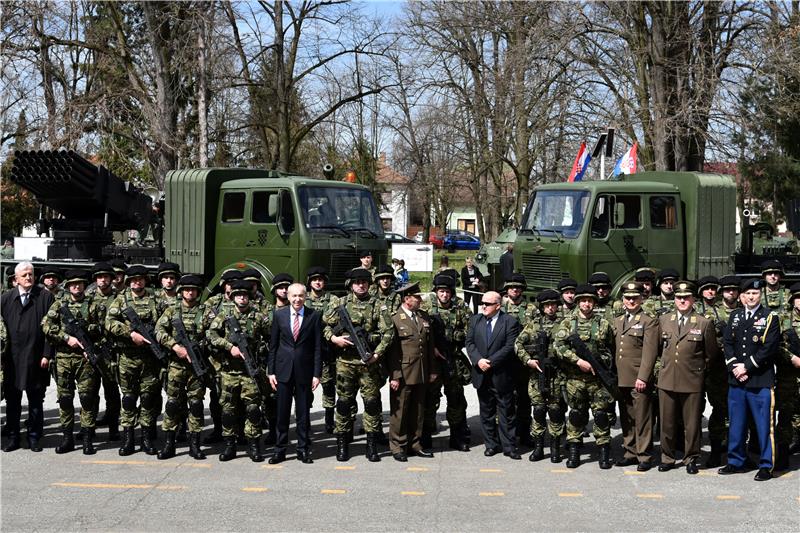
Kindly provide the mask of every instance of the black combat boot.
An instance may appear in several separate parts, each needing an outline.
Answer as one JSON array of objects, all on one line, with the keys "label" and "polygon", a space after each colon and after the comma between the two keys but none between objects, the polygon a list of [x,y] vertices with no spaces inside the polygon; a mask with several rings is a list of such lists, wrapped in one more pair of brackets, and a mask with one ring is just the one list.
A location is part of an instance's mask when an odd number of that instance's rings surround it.
[{"label": "black combat boot", "polygon": [[129,456],[135,452],[135,441],[134,437],[135,427],[123,427],[122,445],[119,449],[119,456]]},{"label": "black combat boot", "polygon": [[459,426],[451,428],[451,434],[449,440],[449,447],[455,450],[464,452],[468,452],[470,449],[466,441],[466,436],[463,430],[463,426]]},{"label": "black combat boot", "polygon": [[551,463],[559,463],[562,461],[561,450],[561,437],[550,437],[550,459]]},{"label": "black combat boot", "polygon": [[379,462],[381,459],[378,450],[378,433],[367,433],[366,442],[366,455],[367,459],[371,462]]},{"label": "black combat boot", "polygon": [[529,457],[529,461],[541,461],[544,457],[544,435],[539,435],[541,436],[533,437],[534,441],[534,447]]},{"label": "black combat boot", "polygon": [[420,440],[420,444],[423,450],[431,450],[433,446],[432,445],[432,437],[431,432],[423,431]]},{"label": "black combat boot", "polygon": [[344,462],[348,461],[350,457],[349,452],[349,443],[347,439],[347,434],[338,433],[340,434],[336,434],[337,446],[337,453],[336,455],[337,461]]},{"label": "black combat boot", "polygon": [[176,436],[176,442],[183,443],[187,442],[187,432],[188,428],[186,419],[184,419],[179,427],[179,430]]},{"label": "black combat boot", "polygon": [[225,447],[223,451],[219,456],[219,461],[228,461],[234,459],[236,456],[237,441],[236,436],[224,436]]},{"label": "black combat boot", "polygon": [[382,429],[376,433],[376,442],[381,445],[386,446],[390,445],[389,444],[389,440],[385,433],[384,433]]},{"label": "black combat boot", "polygon": [[335,413],[334,408],[325,408],[325,430],[327,434],[333,434],[335,425]]},{"label": "black combat boot", "polygon": [[351,426],[351,428],[345,435],[346,440],[348,444],[352,443],[354,440],[354,430]]},{"label": "black combat boot", "polygon": [[75,449],[75,443],[73,434],[71,430],[63,432],[62,440],[60,445],[55,448],[55,452],[58,454],[62,454],[70,452]]},{"label": "black combat boot", "polygon": [[201,446],[200,432],[193,432],[189,434],[189,453],[190,457],[198,460],[202,460],[206,459],[206,454],[202,451]]},{"label": "black combat boot", "polygon": [[580,464],[580,452],[578,443],[568,443],[568,458],[566,464],[567,468],[577,468]]},{"label": "black combat boot", "polygon": [[93,444],[93,440],[95,436],[95,429],[91,428],[86,430],[84,434],[82,451],[84,455],[93,455],[97,452]]},{"label": "black combat boot", "polygon": [[253,462],[261,462],[265,459],[262,454],[261,447],[260,437],[254,438],[248,438],[248,455]]},{"label": "black combat boot", "polygon": [[610,450],[610,444],[605,444],[600,446],[600,452],[599,465],[600,469],[611,469],[612,465]]},{"label": "black combat boot", "polygon": [[205,444],[213,444],[219,442],[223,440],[222,433],[221,423],[214,421],[213,429],[211,433],[207,435],[203,442]]},{"label": "black combat boot", "polygon": [[141,438],[141,451],[144,451],[148,455],[155,455],[158,453],[155,434],[156,434],[156,429],[154,425],[149,427],[142,427],[141,429],[142,433]]},{"label": "black combat boot", "polygon": [[175,443],[176,444],[176,431],[165,431],[165,441],[162,449],[158,453],[157,457],[159,460],[163,460],[171,458],[176,455]]},{"label": "black combat boot", "polygon": [[[108,441],[116,441],[120,440],[119,423],[118,416],[107,414],[108,425]],[[97,425],[100,426],[99,422]]]},{"label": "black combat boot", "polygon": [[793,434],[793,439],[789,447],[788,452],[790,454],[795,454],[800,452],[800,431],[795,430]]},{"label": "black combat boot", "polygon": [[774,461],[774,471],[785,471],[789,469],[789,452],[788,454],[789,447],[787,444],[783,444],[779,443],[776,448],[776,453],[773,459]]},{"label": "black combat boot", "polygon": [[722,451],[723,453],[722,443],[718,441],[712,440],[710,443],[711,450],[707,459],[704,466],[706,468],[713,468],[721,466],[722,462]]}]

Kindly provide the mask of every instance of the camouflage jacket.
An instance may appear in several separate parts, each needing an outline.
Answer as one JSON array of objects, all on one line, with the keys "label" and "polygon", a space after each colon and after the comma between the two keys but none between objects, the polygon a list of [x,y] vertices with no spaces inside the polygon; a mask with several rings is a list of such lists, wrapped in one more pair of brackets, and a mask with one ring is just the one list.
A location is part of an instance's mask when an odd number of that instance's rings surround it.
[{"label": "camouflage jacket", "polygon": [[797,352],[793,353],[791,349],[790,338],[790,330],[794,330],[798,340],[798,344],[800,344],[800,311],[793,309],[791,313],[785,312],[780,315],[781,319],[781,325],[782,339],[781,350],[775,360],[778,368],[778,373],[790,372],[800,379],[800,369],[798,369],[791,364],[791,359],[793,355],[800,357],[800,346],[797,347]]},{"label": "camouflage jacket", "polygon": [[653,318],[658,319],[659,316],[675,311],[674,300],[671,299],[665,300],[658,296],[652,296],[642,303],[642,311]]},{"label": "camouflage jacket", "polygon": [[545,331],[548,335],[549,339],[548,346],[548,356],[554,356],[554,340],[553,331],[564,319],[559,309],[552,319],[543,313],[540,313],[535,319],[530,321],[526,324],[517,338],[515,344],[515,352],[526,368],[529,361],[536,358],[529,354],[525,347],[533,343],[540,331]]},{"label": "camouflage jacket", "polygon": [[90,293],[86,293],[91,305],[89,309],[91,319],[99,324],[102,338],[106,340],[109,336],[105,327],[105,323],[108,310],[111,304],[118,295],[117,291],[112,287],[107,295],[103,295],[99,290],[95,290]]},{"label": "camouflage jacket", "polygon": [[100,323],[92,320],[90,312],[90,300],[84,296],[80,301],[75,301],[71,298],[55,301],[42,320],[41,324],[43,332],[56,351],[56,355],[63,357],[75,356],[82,357],[84,351],[80,348],[70,348],[67,343],[70,336],[66,331],[61,311],[62,305],[66,304],[74,317],[79,321],[83,322],[83,327],[86,333],[92,339],[99,339],[102,334]]},{"label": "camouflage jacket", "polygon": [[320,296],[316,296],[313,291],[308,291],[305,301],[305,305],[312,308],[317,311],[323,316],[329,307],[338,305],[339,298],[330,292],[326,292]]},{"label": "camouflage jacket", "polygon": [[[359,299],[353,292],[339,299],[339,306],[330,306],[323,317],[324,329],[323,335],[326,341],[330,342],[332,335],[341,336],[346,334],[342,329],[340,322],[339,307],[344,305],[355,327],[363,327],[369,337],[372,352],[380,357],[385,354],[392,341],[394,328],[387,314],[382,312],[376,299],[372,298]],[[355,347],[341,348],[332,344],[331,348],[337,359],[350,364],[361,364],[361,359]]]},{"label": "camouflage jacket", "polygon": [[205,344],[205,330],[208,324],[204,322],[205,316],[203,305],[199,304],[189,307],[183,302],[172,305],[167,308],[158,320],[155,327],[155,332],[158,342],[164,346],[170,353],[174,361],[179,359],[172,349],[175,344],[179,344],[177,340],[172,322],[178,316],[183,323],[186,333],[190,340],[194,340],[200,344]]},{"label": "camouflage jacket", "polygon": [[204,309],[204,323],[209,324],[216,316],[222,312],[223,308],[234,305],[233,301],[226,299],[224,293],[218,293],[211,296],[202,304]]},{"label": "camouflage jacket", "polygon": [[154,326],[164,309],[151,289],[145,289],[143,297],[136,297],[130,289],[126,289],[116,297],[109,306],[106,314],[105,327],[110,337],[116,340],[125,351],[147,352],[151,349],[147,345],[139,346],[135,345],[131,338],[132,330],[123,312],[129,305],[133,308],[145,324],[150,324]]},{"label": "camouflage jacket", "polygon": [[377,300],[381,312],[386,314],[387,318],[393,314],[400,306],[402,302],[402,299],[399,294],[390,289],[387,294],[380,290],[376,284],[370,287],[369,293],[371,297]]},{"label": "camouflage jacket", "polygon": [[520,303],[516,304],[506,297],[502,299],[501,310],[517,319],[522,327],[523,327],[538,314],[538,310],[536,306],[522,297]]},{"label": "camouflage jacket", "polygon": [[762,294],[761,303],[776,313],[784,313],[790,310],[789,305],[789,299],[791,295],[790,289],[780,288],[776,290],[769,290],[768,286],[762,289]]},{"label": "camouflage jacket", "polygon": [[562,366],[569,377],[592,378],[592,373],[583,373],[577,365],[579,358],[567,340],[570,335],[577,332],[590,351],[608,364],[612,364],[615,345],[614,332],[612,324],[604,316],[593,314],[591,318],[584,318],[581,313],[577,312],[572,317],[564,318],[554,330],[555,343],[554,348],[556,355],[562,362]]},{"label": "camouflage jacket", "polygon": [[[461,297],[454,296],[447,307],[443,307],[436,296],[432,295],[431,297],[423,301],[421,305],[421,310],[425,311],[431,318],[434,323],[434,335],[437,334],[435,322],[440,318],[444,329],[443,333],[446,341],[450,345],[451,353],[443,355],[448,357],[452,357],[456,350],[460,350],[465,344],[467,329],[471,313]],[[434,338],[434,343],[438,340]],[[440,348],[440,344],[436,345]]]},{"label": "camouflage jacket", "polygon": [[269,333],[266,318],[257,308],[251,305],[243,312],[234,305],[224,307],[222,311],[212,320],[205,333],[207,341],[224,356],[221,361],[223,371],[230,371],[245,372],[245,366],[243,360],[235,357],[229,353],[234,344],[228,339],[228,332],[225,319],[232,315],[238,322],[248,339],[248,347],[252,355],[259,364],[265,365],[267,353],[267,341]]}]

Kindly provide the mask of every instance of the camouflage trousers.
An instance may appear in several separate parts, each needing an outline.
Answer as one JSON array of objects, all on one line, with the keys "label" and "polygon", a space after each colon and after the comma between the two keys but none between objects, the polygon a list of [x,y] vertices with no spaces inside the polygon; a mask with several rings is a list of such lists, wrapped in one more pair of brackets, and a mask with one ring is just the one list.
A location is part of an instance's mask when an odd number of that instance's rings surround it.
[{"label": "camouflage trousers", "polygon": [[564,434],[565,426],[566,403],[564,399],[564,381],[559,375],[551,380],[549,394],[545,396],[541,391],[538,378],[538,371],[534,370],[528,383],[528,392],[533,410],[531,429],[531,436],[535,438],[543,436],[546,429],[551,438],[557,438]]},{"label": "camouflage trousers", "polygon": [[467,404],[462,380],[458,374],[446,373],[441,375],[434,383],[430,383],[426,387],[423,424],[423,432],[429,434],[435,433],[436,427],[436,414],[439,408],[443,389],[447,401],[446,418],[452,434],[454,428],[460,428],[465,425]]},{"label": "camouflage trousers", "polygon": [[363,426],[366,433],[376,433],[382,431],[382,421],[380,389],[385,380],[380,364],[367,365],[339,360],[336,367],[336,394],[338,398],[336,405],[335,424],[335,433],[342,434],[352,431],[353,427],[353,414],[356,404],[356,395],[360,389],[364,405]]},{"label": "camouflage trousers", "polygon": [[244,433],[247,438],[260,438],[262,429],[262,416],[261,407],[262,399],[258,387],[253,379],[243,372],[223,370],[220,375],[221,386],[220,403],[222,414],[222,436],[235,436],[239,426],[237,412],[237,407],[240,401],[244,406]]},{"label": "camouflage trousers", "polygon": [[329,361],[323,361],[322,366],[322,373],[320,379],[320,385],[322,389],[322,406],[327,409],[335,407],[336,393],[336,363],[334,359]]},{"label": "camouflage trousers", "polygon": [[81,408],[80,420],[82,429],[95,429],[99,402],[99,390],[100,378],[98,373],[84,357],[79,355],[59,355],[55,358],[57,371],[56,380],[61,428],[66,432],[73,430],[75,410],[73,402],[76,386],[78,391]]},{"label": "camouflage trousers", "polygon": [[167,400],[165,404],[162,425],[163,431],[176,431],[183,420],[188,414],[188,428],[191,433],[201,432],[204,426],[204,411],[205,385],[195,376],[190,363],[176,360],[171,360],[169,367],[166,388]]},{"label": "camouflage trousers", "polygon": [[[120,423],[123,428],[135,427],[138,421],[141,427],[146,428],[155,424],[160,413],[161,401],[161,382],[160,378],[162,367],[151,354],[131,354],[121,353],[119,363],[119,381],[122,394]],[[137,402],[141,403],[138,407]]]},{"label": "camouflage trousers", "polygon": [[792,442],[793,434],[795,430],[794,424],[795,420],[800,414],[800,391],[798,387],[800,383],[792,370],[781,372],[784,368],[779,367],[776,378],[775,393],[775,409],[777,412],[777,423],[775,427],[775,436],[776,444],[781,444],[788,445]]},{"label": "camouflage trousers", "polygon": [[566,383],[567,403],[570,409],[567,425],[567,443],[580,443],[582,439],[583,428],[588,424],[590,408],[594,419],[593,432],[597,445],[604,445],[610,443],[610,426],[611,414],[614,409],[614,400],[597,378],[589,377],[568,377]]},{"label": "camouflage trousers", "polygon": [[706,396],[709,403],[711,404],[712,410],[708,420],[708,429],[709,441],[714,442],[721,443],[727,440],[728,432],[728,411],[727,396],[728,392],[727,373],[725,367],[713,369],[706,375],[704,382]]}]

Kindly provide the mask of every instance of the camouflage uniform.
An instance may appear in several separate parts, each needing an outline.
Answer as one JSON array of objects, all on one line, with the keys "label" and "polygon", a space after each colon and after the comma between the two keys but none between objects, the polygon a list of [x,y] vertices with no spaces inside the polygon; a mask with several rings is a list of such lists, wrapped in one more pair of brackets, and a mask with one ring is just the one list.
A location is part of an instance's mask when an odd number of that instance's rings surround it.
[{"label": "camouflage uniform", "polygon": [[402,302],[401,296],[390,288],[387,293],[379,288],[377,284],[370,286],[369,295],[377,300],[378,306],[381,310],[381,312],[386,313],[388,317],[395,312],[400,306]]},{"label": "camouflage uniform", "polygon": [[[728,428],[728,416],[727,395],[728,391],[727,372],[723,358],[717,358],[712,362],[710,367],[705,370],[704,386],[707,398],[713,409],[708,420],[708,430],[709,440],[714,451],[721,447],[723,442],[727,440]],[[728,318],[730,313],[725,305],[720,301],[713,305],[701,299],[696,301],[694,307],[696,312],[714,322],[717,339],[717,343],[721,352],[724,348],[723,343],[724,330],[727,326]]]},{"label": "camouflage uniform", "polygon": [[610,393],[603,387],[599,379],[591,373],[582,372],[577,366],[578,357],[567,341],[568,336],[577,332],[589,349],[600,359],[610,365],[613,361],[614,337],[612,325],[605,317],[593,314],[591,318],[584,318],[580,311],[571,317],[563,320],[554,330],[555,341],[554,350],[558,358],[563,361],[566,384],[567,402],[570,408],[567,424],[567,442],[571,444],[581,444],[583,429],[588,424],[588,412],[591,407],[594,420],[593,433],[598,446],[607,445],[610,441],[610,412],[614,407],[614,400]]},{"label": "camouflage uniform", "polygon": [[785,313],[790,310],[789,303],[789,299],[791,295],[789,289],[780,287],[775,290],[770,289],[769,286],[765,286],[762,290],[762,294],[761,303],[773,311],[779,314]]},{"label": "camouflage uniform", "polygon": [[[323,343],[322,350],[322,374],[320,379],[320,383],[322,390],[322,404],[324,409],[332,409],[335,407],[336,389],[336,363],[329,343]],[[308,307],[312,308],[320,313],[323,317],[329,308],[335,308],[339,303],[339,299],[331,293],[326,292],[321,296],[316,296],[313,291],[309,291],[305,303]]]},{"label": "camouflage uniform", "polygon": [[[226,298],[224,293],[218,293],[208,298],[203,304],[203,324],[207,326],[211,323],[216,316],[224,312],[222,310],[235,304]],[[212,443],[218,441],[221,436],[221,414],[220,399],[216,389],[212,389],[210,395],[210,401],[209,408],[214,427],[211,435],[207,437],[205,443]],[[221,362],[224,358],[224,354],[219,354],[212,346],[208,346],[209,352],[209,361],[217,373],[221,366]]]},{"label": "camouflage uniform", "polygon": [[90,303],[90,315],[100,324],[101,336],[100,342],[108,345],[112,360],[103,360],[100,375],[105,401],[106,417],[105,421],[109,428],[109,440],[116,440],[118,436],[118,429],[121,406],[121,401],[118,380],[118,351],[116,345],[111,339],[104,327],[107,311],[110,305],[117,296],[117,292],[112,286],[107,295],[103,295],[100,291],[95,289],[86,293]]},{"label": "camouflage uniform", "polygon": [[[460,441],[466,441],[465,428],[467,421],[466,413],[467,403],[463,387],[471,382],[471,369],[462,352],[465,343],[467,327],[471,313],[463,299],[454,295],[446,308],[441,303],[435,295],[422,302],[421,309],[430,315],[433,322],[437,321],[439,316],[444,327],[443,339],[433,341],[442,352],[445,345],[449,346],[449,353],[441,353],[448,361],[443,366],[444,370],[434,384],[429,385],[426,392],[423,431],[424,435],[431,435],[436,430],[436,414],[439,409],[442,387],[447,399],[446,418],[450,428],[451,440],[456,439]],[[442,333],[434,330],[437,335]]]},{"label": "camouflage uniform", "polygon": [[[531,413],[531,401],[528,388],[529,382],[529,372],[517,364],[515,368],[515,389],[514,393],[515,401],[515,433],[517,438],[521,439],[522,443],[530,445],[532,420]],[[502,300],[501,310],[517,319],[522,329],[539,314],[538,308],[523,297],[518,304],[507,297]]]},{"label": "camouflage uniform", "polygon": [[776,363],[775,408],[778,412],[777,424],[775,430],[776,444],[779,450],[775,461],[783,463],[784,459],[788,459],[788,449],[793,440],[794,433],[799,429],[794,425],[800,413],[800,370],[792,365],[791,360],[792,354],[800,357],[800,353],[791,353],[788,332],[791,328],[800,337],[800,312],[793,308],[790,312],[784,312],[781,316],[781,330],[783,334],[783,341]]}]

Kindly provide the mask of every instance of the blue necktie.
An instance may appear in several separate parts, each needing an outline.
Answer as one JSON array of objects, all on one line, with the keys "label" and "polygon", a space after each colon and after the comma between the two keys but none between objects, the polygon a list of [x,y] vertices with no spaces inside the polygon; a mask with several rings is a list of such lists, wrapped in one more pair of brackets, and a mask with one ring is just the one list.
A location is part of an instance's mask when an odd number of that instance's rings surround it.
[{"label": "blue necktie", "polygon": [[490,318],[488,321],[487,319],[486,339],[487,346],[489,345],[491,337],[492,331],[492,323]]}]

